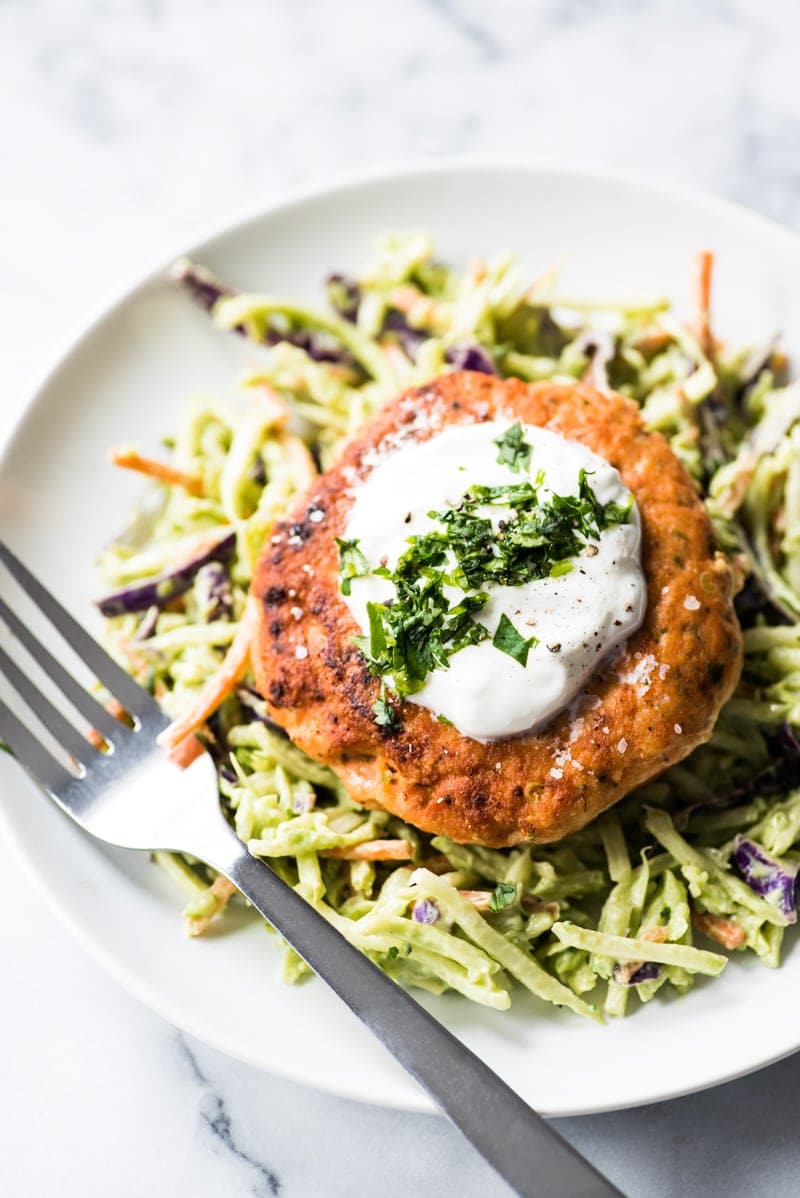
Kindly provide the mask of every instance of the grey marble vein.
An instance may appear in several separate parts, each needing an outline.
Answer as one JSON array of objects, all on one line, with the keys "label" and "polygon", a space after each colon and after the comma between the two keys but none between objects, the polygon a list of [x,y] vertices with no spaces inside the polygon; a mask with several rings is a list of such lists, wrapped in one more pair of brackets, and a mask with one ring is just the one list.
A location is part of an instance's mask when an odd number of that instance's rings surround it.
[{"label": "grey marble vein", "polygon": [[[465,6],[456,0],[425,0],[429,7],[439,13],[451,28],[478,50],[485,59],[492,60],[502,57],[503,52],[492,31],[476,17],[464,11]],[[491,9],[481,6],[483,19],[491,18]]]},{"label": "grey marble vein", "polygon": [[203,1092],[199,1112],[204,1123],[223,1149],[255,1173],[251,1194],[256,1198],[266,1198],[281,1194],[280,1181],[274,1172],[266,1165],[245,1151],[234,1137],[231,1120],[223,1098],[211,1088],[209,1081],[202,1071],[185,1038],[178,1033],[176,1040],[181,1055],[188,1065],[193,1078],[202,1088]]}]

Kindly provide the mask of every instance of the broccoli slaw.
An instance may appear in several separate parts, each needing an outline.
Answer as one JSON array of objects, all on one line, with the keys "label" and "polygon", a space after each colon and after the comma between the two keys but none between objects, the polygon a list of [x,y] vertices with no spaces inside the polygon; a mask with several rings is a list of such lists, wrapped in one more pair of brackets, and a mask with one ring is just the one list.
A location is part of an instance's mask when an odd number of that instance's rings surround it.
[{"label": "broccoli slaw", "polygon": [[[99,566],[111,590],[100,602],[109,649],[177,720],[207,699],[199,734],[217,762],[222,802],[241,838],[381,967],[400,981],[438,993],[450,989],[489,1007],[508,1008],[514,983],[581,1015],[623,1015],[633,992],[646,1003],[665,985],[683,993],[698,977],[719,975],[731,950],[751,950],[768,965],[778,965],[785,929],[796,922],[800,855],[800,745],[792,729],[800,718],[800,396],[774,343],[746,351],[717,343],[709,324],[711,256],[699,255],[694,317],[684,324],[664,300],[629,305],[562,295],[554,269],[527,283],[511,254],[473,262],[461,273],[440,263],[427,236],[386,236],[371,266],[358,278],[330,275],[325,308],[309,308],[280,297],[240,294],[190,262],[177,264],[174,280],[224,328],[262,347],[233,400],[199,399],[189,405],[157,460],[125,447],[112,460],[158,480],[132,530],[103,552]],[[637,400],[649,426],[662,432],[701,488],[724,547],[741,562],[746,581],[736,605],[745,631],[746,665],[738,691],[721,712],[711,741],[583,830],[556,844],[497,851],[427,836],[385,812],[358,809],[332,772],[304,755],[272,723],[246,672],[248,581],[269,529],[363,422],[399,390],[453,369],[479,370],[528,380],[585,378]],[[199,934],[222,915],[233,889],[199,862],[163,852],[155,857],[189,896],[185,914],[190,933]],[[284,976],[297,981],[307,967],[286,947]],[[220,667],[228,670],[227,685],[214,696]]]}]

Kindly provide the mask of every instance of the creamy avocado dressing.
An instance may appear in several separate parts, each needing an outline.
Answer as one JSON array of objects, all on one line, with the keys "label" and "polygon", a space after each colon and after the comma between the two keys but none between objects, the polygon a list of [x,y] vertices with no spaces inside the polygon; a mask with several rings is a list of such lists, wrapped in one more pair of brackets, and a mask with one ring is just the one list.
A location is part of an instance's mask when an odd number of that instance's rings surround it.
[{"label": "creamy avocado dressing", "polygon": [[[580,548],[565,572],[511,586],[489,582],[479,587],[489,598],[474,618],[490,633],[486,640],[457,649],[442,666],[432,669],[417,692],[403,696],[452,724],[465,736],[485,742],[537,730],[571,702],[609,651],[629,637],[640,626],[646,608],[646,584],[641,565],[639,513],[617,470],[583,445],[537,426],[521,426],[525,445],[531,449],[513,465],[499,460],[498,443],[514,428],[508,420],[450,426],[423,442],[407,442],[378,454],[369,476],[353,490],[354,499],[343,538],[356,544],[371,568],[393,569],[413,538],[440,526],[428,514],[458,507],[469,487],[507,487],[522,482],[535,483],[542,504],[553,496],[577,496],[582,470],[600,504],[632,505],[626,520],[601,529],[597,536],[580,539]],[[396,595],[391,579],[370,574],[352,577],[344,600],[366,638],[369,634],[368,604],[388,604]],[[510,507],[488,504],[479,508],[501,538]],[[530,640],[526,649],[515,656],[494,643],[506,643],[509,620],[518,643]],[[447,599],[455,605],[469,592],[448,584]]]}]

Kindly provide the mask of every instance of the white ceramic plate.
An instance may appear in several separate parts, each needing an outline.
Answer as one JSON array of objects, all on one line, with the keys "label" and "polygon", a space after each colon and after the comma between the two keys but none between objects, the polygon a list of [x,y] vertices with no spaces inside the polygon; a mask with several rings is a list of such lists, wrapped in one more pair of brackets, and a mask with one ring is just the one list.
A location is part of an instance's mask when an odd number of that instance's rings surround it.
[{"label": "white ceramic plate", "polygon": [[[503,162],[444,162],[363,177],[297,196],[191,249],[191,254],[240,286],[316,300],[326,271],[359,267],[374,233],[389,228],[431,230],[441,255],[456,262],[506,246],[519,252],[531,273],[566,256],[565,289],[616,298],[663,292],[684,299],[689,258],[699,246],[716,250],[715,325],[724,335],[756,341],[781,328],[789,348],[800,354],[800,241],[780,228],[726,203],[628,177]],[[410,1109],[431,1109],[414,1084],[320,982],[288,988],[278,980],[278,957],[269,936],[244,918],[196,942],[184,937],[178,913],[183,899],[146,857],[107,849],[78,832],[4,757],[0,764],[0,825],[68,926],[121,983],[172,1022],[233,1056],[310,1085],[376,1103]],[[140,485],[105,463],[108,445],[133,440],[152,444],[171,426],[184,399],[199,391],[223,391],[257,350],[211,329],[206,318],[156,275],[137,287],[88,330],[46,380],[13,440],[0,472],[0,529],[9,542],[84,621],[91,621],[95,554],[123,523]],[[779,972],[736,960],[717,982],[699,985],[683,1000],[658,999],[629,1018],[602,1028],[516,995],[511,1013],[489,1012],[454,997],[427,1000],[428,1007],[540,1111],[555,1115],[594,1112],[655,1101],[717,1083],[770,1062],[800,1047],[800,953],[795,946]]]}]

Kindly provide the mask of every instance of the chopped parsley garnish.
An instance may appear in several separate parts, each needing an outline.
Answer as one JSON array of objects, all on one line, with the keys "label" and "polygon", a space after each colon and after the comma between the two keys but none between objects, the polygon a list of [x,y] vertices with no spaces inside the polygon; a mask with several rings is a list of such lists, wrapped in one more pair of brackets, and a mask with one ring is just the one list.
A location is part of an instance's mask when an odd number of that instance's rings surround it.
[{"label": "chopped parsley garnish", "polygon": [[[481,643],[491,636],[487,628],[476,618],[489,601],[488,585],[521,586],[531,581],[560,576],[572,569],[572,561],[610,525],[628,521],[633,501],[626,506],[599,502],[584,471],[579,471],[578,495],[540,494],[542,475],[507,485],[471,486],[454,507],[427,513],[434,525],[428,532],[407,537],[407,548],[392,569],[385,565],[371,568],[357,540],[338,540],[342,592],[349,596],[352,579],[370,574],[388,580],[395,590],[391,601],[367,603],[368,633],[356,639],[370,673],[382,679],[400,700],[421,690],[431,670],[448,668],[450,658],[464,647]],[[491,642],[524,666],[537,637],[524,637],[503,613]],[[398,715],[383,689],[373,708],[376,723],[385,728],[398,727]],[[489,513],[503,508],[502,519],[492,521]]]},{"label": "chopped parsley garnish", "polygon": [[373,711],[375,722],[379,727],[383,727],[390,731],[397,731],[400,727],[400,719],[396,708],[387,700],[385,685],[382,685],[380,696],[373,705]]},{"label": "chopped parsley garnish", "polygon": [[397,946],[393,945],[387,950],[387,954],[390,959],[396,959],[399,954],[399,950]]},{"label": "chopped parsley garnish", "polygon": [[341,581],[340,585],[342,594],[349,596],[351,592],[351,582],[353,578],[364,577],[370,573],[369,563],[360,548],[358,540],[344,540],[336,537],[336,542],[339,552],[339,564]]},{"label": "chopped parsley garnish", "polygon": [[499,449],[497,460],[499,464],[507,464],[513,472],[519,473],[523,470],[528,470],[531,462],[532,448],[524,439],[522,425],[518,421],[493,442]]},{"label": "chopped parsley garnish", "polygon": [[508,655],[524,667],[527,663],[529,651],[539,643],[537,638],[533,636],[526,638],[520,634],[506,614],[502,613],[493,638],[492,642],[495,647]]},{"label": "chopped parsley garnish", "polygon": [[496,887],[491,896],[489,903],[489,910],[496,913],[501,911],[514,904],[517,897],[517,888],[515,883],[500,882]]},{"label": "chopped parsley garnish", "polygon": [[464,596],[460,602],[451,606],[444,593],[445,574],[438,570],[419,578],[417,586],[393,575],[397,598],[386,604],[372,602],[368,604],[369,634],[357,640],[371,673],[387,678],[400,698],[421,690],[429,673],[436,668],[447,668],[450,656],[465,646],[485,640],[489,635],[487,629],[473,619],[473,615],[484,607],[489,597],[484,593]]}]

